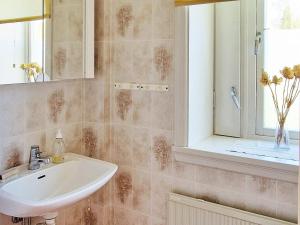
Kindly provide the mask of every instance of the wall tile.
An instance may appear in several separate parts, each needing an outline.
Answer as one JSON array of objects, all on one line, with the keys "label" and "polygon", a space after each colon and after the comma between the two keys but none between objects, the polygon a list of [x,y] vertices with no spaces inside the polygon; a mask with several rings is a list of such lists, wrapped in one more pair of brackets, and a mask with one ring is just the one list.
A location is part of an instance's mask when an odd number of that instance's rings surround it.
[{"label": "wall tile", "polygon": [[114,178],[114,205],[115,206],[125,207],[129,209],[132,209],[133,201],[133,170],[127,167],[123,167],[118,169],[118,171]]},{"label": "wall tile", "polygon": [[112,194],[113,181],[109,181],[106,185],[99,190],[90,197],[92,203],[96,205],[98,205],[103,207],[111,205],[112,197],[113,192]]},{"label": "wall tile", "polygon": [[141,170],[134,170],[133,173],[133,209],[140,212],[145,214],[150,215],[151,207],[151,181],[151,177],[150,173],[144,172],[139,171]]},{"label": "wall tile", "polygon": [[24,111],[25,115],[25,131],[28,132],[41,131],[39,130],[45,129],[46,125],[46,96],[44,93],[44,85],[32,85],[31,89],[26,90],[25,95],[25,107]]},{"label": "wall tile", "polygon": [[93,80],[87,80],[86,82],[85,80],[84,93],[84,116],[85,122],[99,122],[104,123],[104,85],[106,85],[102,82],[100,82]]},{"label": "wall tile", "polygon": [[118,1],[113,3],[112,6],[112,38],[114,39],[121,40],[132,39],[133,33],[134,17],[133,0],[121,0],[123,1]]},{"label": "wall tile", "polygon": [[152,212],[151,216],[157,218],[157,219],[166,220],[167,216],[167,205],[169,192],[172,190],[172,178],[167,176],[163,176],[159,174],[155,173],[152,173],[151,194],[151,202]]},{"label": "wall tile", "polygon": [[133,24],[133,38],[136,40],[145,40],[150,39],[152,35],[152,31],[151,27],[152,23],[152,0],[144,0],[142,1],[138,0],[134,0],[133,3],[134,4],[133,11],[133,19],[134,17]]},{"label": "wall tile", "polygon": [[149,127],[151,122],[151,103],[151,95],[150,93],[146,91],[144,92],[139,91],[136,91],[132,92],[132,124],[143,127]]},{"label": "wall tile", "polygon": [[62,78],[67,76],[68,72],[68,66],[67,62],[68,52],[68,46],[67,44],[63,42],[58,42],[60,43],[54,43],[53,46],[53,71],[52,69],[54,76],[53,74],[53,79],[58,79],[56,80],[62,79]]},{"label": "wall tile", "polygon": [[104,148],[105,142],[104,125],[100,124],[98,124],[86,123],[84,127],[83,128],[82,137],[82,141],[83,147],[82,151],[86,156],[94,158],[101,159],[107,158],[107,153],[108,155],[107,149]]},{"label": "wall tile", "polygon": [[244,210],[246,209],[246,205],[245,198],[246,196],[244,192],[243,193],[239,193],[233,190],[227,190],[220,187],[219,188],[214,185],[210,185],[199,183],[195,183],[195,194],[196,198],[199,198],[204,200],[207,201],[219,204]]},{"label": "wall tile", "polygon": [[105,25],[104,27],[105,21],[105,3],[108,1],[96,0],[95,3],[95,23],[95,41],[103,41],[105,36],[104,37],[105,29]]},{"label": "wall tile", "polygon": [[188,180],[193,181],[195,180],[196,171],[196,167],[195,165],[179,162],[174,159],[173,162],[173,175],[174,177]]},{"label": "wall tile", "polygon": [[277,212],[276,217],[283,220],[290,221],[297,224],[298,216],[297,218],[298,210],[298,206],[296,205],[281,203],[280,202],[277,206]]},{"label": "wall tile", "polygon": [[68,17],[69,27],[68,26],[69,31],[67,40],[70,41],[77,41],[82,42],[83,38],[83,17],[82,12],[83,14],[82,5],[80,4],[76,5],[69,5],[69,7],[67,9],[68,13]]},{"label": "wall tile", "polygon": [[149,171],[151,164],[151,135],[149,130],[148,129],[140,128],[137,128],[133,129],[132,152],[132,159],[133,167],[144,170]]},{"label": "wall tile", "polygon": [[174,105],[173,98],[173,93],[154,92],[152,93],[151,94],[151,123],[153,128],[168,130],[172,130],[173,128]]},{"label": "wall tile", "polygon": [[187,179],[181,179],[175,178],[173,181],[173,183],[172,192],[183,195],[191,197],[195,197],[195,187],[194,182],[186,180]]},{"label": "wall tile", "polygon": [[0,171],[1,171],[15,167],[25,163],[23,146],[24,148],[24,140],[22,136],[14,136],[16,137],[4,138],[0,139],[1,143],[0,144],[1,151],[0,152]]},{"label": "wall tile", "polygon": [[104,216],[102,220],[102,225],[114,225],[114,210],[112,206],[106,206],[108,207],[104,207]]},{"label": "wall tile", "polygon": [[63,109],[62,114],[62,122],[68,124],[72,123],[81,122],[82,120],[82,90],[81,86],[82,84],[78,81],[79,82],[69,83],[69,82],[65,84],[64,89],[64,93],[63,97],[64,101],[64,106],[61,108]]},{"label": "wall tile", "polygon": [[116,207],[114,207],[114,225],[150,225],[149,217],[146,216],[142,214],[122,208]]},{"label": "wall tile", "polygon": [[11,217],[1,214],[0,215],[0,224],[7,225],[13,225],[13,223],[11,221]]},{"label": "wall tile", "polygon": [[254,197],[252,196],[250,197],[245,199],[246,205],[246,210],[251,212],[255,213],[272,217],[276,217],[276,202],[271,199],[270,200],[262,199],[258,197]]},{"label": "wall tile", "polygon": [[195,185],[195,194],[196,198],[203,199],[203,200],[215,203],[219,203],[220,201],[219,192],[220,190],[213,185],[208,185],[201,183],[196,182],[194,185]]},{"label": "wall tile", "polygon": [[24,132],[25,113],[24,112],[24,85],[15,86],[17,85],[7,85],[0,88],[0,110],[1,114],[0,121],[1,126],[0,127],[0,136],[1,138],[19,135]]},{"label": "wall tile", "polygon": [[66,13],[67,9],[66,7],[55,7],[57,4],[54,3],[53,5],[55,8],[53,18],[53,28],[56,32],[53,33],[53,37],[54,41],[58,41],[59,42],[68,40],[68,14]]},{"label": "wall tile", "polygon": [[112,43],[112,47],[111,60],[112,66],[111,70],[114,83],[115,82],[134,82],[134,76],[132,72],[132,46],[131,42],[127,42],[123,41],[121,42],[114,42]]},{"label": "wall tile", "polygon": [[246,176],[246,192],[249,193],[250,193],[257,198],[274,199],[272,200],[276,199],[276,181],[268,178],[259,177],[255,176],[249,176]]},{"label": "wall tile", "polygon": [[133,155],[132,150],[133,150],[131,146],[132,146],[131,133],[132,132],[130,128],[125,126],[114,126],[114,154],[113,152],[114,162],[115,162],[120,166],[132,166]]},{"label": "wall tile", "polygon": [[174,71],[174,51],[173,47],[174,45],[174,41],[172,40],[157,40],[153,41],[153,52],[152,50],[153,58],[153,73],[152,82],[165,83],[167,83],[172,84]]},{"label": "wall tile", "polygon": [[114,2],[112,10],[112,35],[113,40],[143,40],[150,39],[152,31],[151,29],[152,19],[152,0],[145,0],[141,1],[135,0],[121,0],[123,1]]},{"label": "wall tile", "polygon": [[110,67],[111,61],[112,59],[110,49],[111,51],[111,43],[107,42],[99,41],[97,42],[95,42],[95,55],[94,59],[95,63],[95,78],[99,80],[103,80],[108,77],[110,80]]},{"label": "wall tile", "polygon": [[153,58],[151,52],[152,54],[152,42],[150,41],[135,41],[134,45],[132,47],[132,72],[135,76],[134,78],[136,83],[137,82],[144,83],[148,83],[153,80],[152,75],[153,77]]},{"label": "wall tile", "polygon": [[128,123],[132,122],[133,100],[133,96],[132,91],[128,90],[114,90],[114,97],[113,102],[114,100],[113,111],[113,120],[114,122],[123,123]]},{"label": "wall tile", "polygon": [[172,0],[162,0],[164,1],[158,0],[153,0],[153,21],[152,26],[153,34],[153,38],[158,39],[166,39],[173,38],[174,36],[174,27],[173,29],[174,23],[174,1]]},{"label": "wall tile", "polygon": [[67,219],[65,220],[65,224],[67,225],[82,224],[83,222],[83,217],[84,211],[83,204],[84,204],[82,200],[81,202],[77,203],[74,205],[70,207],[66,208],[65,212],[65,216]]},{"label": "wall tile", "polygon": [[294,183],[285,182],[281,181],[277,181],[277,199],[278,203],[284,203],[297,206],[298,200],[297,195],[298,197],[298,185]]},{"label": "wall tile", "polygon": [[84,53],[82,49],[83,49],[83,43],[80,41],[76,42],[69,43],[68,53],[67,55],[68,69],[68,73],[66,77],[67,78],[82,78],[83,76],[83,53]]},{"label": "wall tile", "polygon": [[246,181],[246,177],[245,175],[229,171],[221,170],[202,166],[198,166],[196,172],[196,182],[204,184],[214,186],[224,189],[235,191],[242,193],[247,189],[245,189]]},{"label": "wall tile", "polygon": [[165,174],[171,175],[172,173],[172,158],[173,160],[172,153],[172,136],[170,132],[166,131],[159,130],[155,130],[152,134],[151,155],[151,166],[153,171]]},{"label": "wall tile", "polygon": [[46,114],[47,116],[46,124],[46,128],[51,128],[55,127],[59,124],[63,124],[64,120],[63,113],[65,109],[65,102],[66,104],[65,95],[65,91],[62,84],[58,83],[56,87],[53,83],[49,85],[48,85],[46,90],[47,100]]}]

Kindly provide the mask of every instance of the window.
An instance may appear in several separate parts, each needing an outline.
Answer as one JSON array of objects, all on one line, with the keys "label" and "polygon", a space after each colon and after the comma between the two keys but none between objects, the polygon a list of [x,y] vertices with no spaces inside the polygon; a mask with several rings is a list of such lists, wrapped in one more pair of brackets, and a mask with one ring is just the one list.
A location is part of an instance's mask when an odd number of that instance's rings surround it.
[{"label": "window", "polygon": [[1,60],[0,63],[0,75],[10,75],[8,76],[0,76],[0,84],[9,83],[14,83],[25,82],[26,77],[23,71],[18,66],[26,61],[27,53],[26,27],[25,23],[11,23],[7,24],[1,24],[0,29],[0,50],[1,48],[0,55]]},{"label": "window", "polygon": [[[298,182],[299,151],[297,145],[292,145],[288,151],[274,151],[273,138],[275,125],[273,106],[268,94],[258,83],[262,68],[268,70],[282,68],[276,60],[286,59],[281,61],[283,65],[291,63],[287,65],[300,63],[299,50],[300,39],[297,35],[298,18],[300,11],[297,0],[244,0],[240,1],[230,1],[182,7],[177,7],[175,13],[175,138],[175,144],[173,148],[176,160],[184,162],[255,175],[293,182]],[[293,122],[289,124],[289,129],[293,131],[291,137],[297,139],[298,135],[299,113],[298,105],[295,105],[290,118]],[[286,46],[279,41],[283,34],[289,42]],[[287,57],[275,53],[282,52],[283,47],[289,56]],[[277,29],[272,30],[269,24],[277,25]],[[285,5],[292,4],[290,12]],[[288,57],[292,57],[294,61],[289,61]],[[299,142],[293,139],[292,143]],[[254,45],[260,41],[260,45]],[[288,53],[293,49],[292,54]],[[299,52],[294,52],[295,48]]]},{"label": "window", "polygon": [[44,33],[44,20],[37,20],[35,21],[31,21],[29,24],[29,47],[30,45],[29,52],[29,62],[35,62],[39,64],[39,65],[43,65],[43,55],[44,55],[43,51],[40,50],[43,49],[44,49],[44,39],[43,41]]},{"label": "window", "polygon": [[0,74],[4,74],[2,75],[0,80],[0,84],[11,83],[22,83],[27,82],[27,77],[24,71],[20,68],[20,64],[27,63],[37,62],[39,65],[43,65],[43,51],[40,49],[44,49],[43,33],[44,25],[44,21],[42,20],[33,21],[12,23],[1,24],[0,29],[0,55],[1,59],[3,59],[0,63]]},{"label": "window", "polygon": [[[188,29],[189,61],[188,72],[189,76],[188,123],[188,144],[193,145],[199,140],[214,134],[235,137],[261,137],[274,136],[277,121],[272,99],[269,90],[262,88],[259,82],[263,68],[271,74],[277,74],[285,66],[292,66],[300,63],[300,2],[296,0],[257,0],[259,1],[234,1],[219,3],[188,6]],[[300,105],[298,100],[290,111],[287,124],[292,139],[298,139],[300,119],[299,109]],[[246,73],[242,66],[251,68]],[[241,5],[248,2],[247,6]],[[247,60],[251,57],[255,60]]]},{"label": "window", "polygon": [[[257,6],[257,32],[258,36],[261,36],[262,44],[257,56],[257,74],[260,75],[263,69],[274,75],[285,66],[292,66],[300,63],[300,1],[296,0],[259,0]],[[262,89],[258,84],[257,109],[257,127],[256,131],[258,135],[266,135],[270,136],[274,134],[274,121],[276,121],[276,116],[271,96],[267,89]],[[292,107],[287,120],[286,125],[290,133],[291,138],[297,139],[298,137],[297,131],[299,130],[300,119],[299,121],[299,113],[300,105],[298,100]],[[282,101],[282,96],[280,96],[280,100]]]}]

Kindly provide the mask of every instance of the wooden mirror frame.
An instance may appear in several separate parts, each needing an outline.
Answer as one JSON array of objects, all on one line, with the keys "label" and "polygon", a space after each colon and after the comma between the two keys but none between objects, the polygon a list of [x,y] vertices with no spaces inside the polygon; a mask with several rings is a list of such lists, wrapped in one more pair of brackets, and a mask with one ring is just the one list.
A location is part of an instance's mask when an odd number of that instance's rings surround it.
[{"label": "wooden mirror frame", "polygon": [[235,1],[237,0],[175,0],[175,6],[185,6],[189,5],[202,4],[213,3],[222,2]]}]

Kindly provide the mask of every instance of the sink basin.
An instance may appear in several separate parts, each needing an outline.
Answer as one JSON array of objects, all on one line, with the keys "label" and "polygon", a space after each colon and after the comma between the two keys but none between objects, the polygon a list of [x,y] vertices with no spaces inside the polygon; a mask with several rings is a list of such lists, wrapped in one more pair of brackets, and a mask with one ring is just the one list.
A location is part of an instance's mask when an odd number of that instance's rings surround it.
[{"label": "sink basin", "polygon": [[0,212],[7,215],[17,217],[29,217],[42,216],[55,212],[60,208],[67,206],[80,200],[90,195],[99,189],[110,180],[117,170],[117,166],[113,164],[99,160],[98,160],[75,154],[69,153],[65,155],[65,162],[57,165],[51,164],[37,171],[25,171],[12,180],[5,183],[0,184]]}]

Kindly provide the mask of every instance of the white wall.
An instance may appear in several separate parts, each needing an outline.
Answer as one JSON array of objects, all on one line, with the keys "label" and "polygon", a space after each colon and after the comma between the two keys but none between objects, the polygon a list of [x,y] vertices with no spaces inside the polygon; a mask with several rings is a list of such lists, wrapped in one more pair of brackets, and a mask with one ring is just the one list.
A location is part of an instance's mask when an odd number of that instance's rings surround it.
[{"label": "white wall", "polygon": [[229,136],[240,137],[240,110],[235,105],[230,95],[231,87],[235,87],[239,96],[240,90],[240,1],[233,1],[231,2],[218,3],[214,5],[216,10],[215,15],[215,57],[215,98],[216,102],[215,115],[215,134],[225,135]]},{"label": "white wall", "polygon": [[36,16],[42,16],[44,11],[44,1],[40,0],[1,0],[0,3],[0,21],[3,20],[19,18],[24,18]]},{"label": "white wall", "polygon": [[189,146],[193,145],[200,140],[208,137],[213,134],[213,88],[214,66],[214,4],[207,4],[203,5],[189,6],[189,135],[188,140]]},{"label": "white wall", "polygon": [[24,73],[20,68],[20,64],[25,63],[26,56],[25,27],[25,23],[12,23],[10,24],[0,24],[0,80],[0,84],[17,83],[21,83],[25,82],[25,78]]}]

